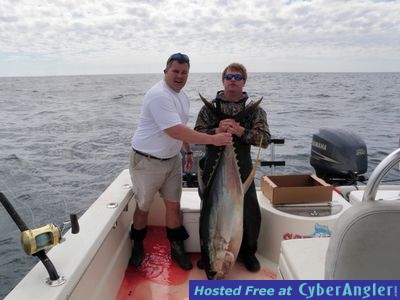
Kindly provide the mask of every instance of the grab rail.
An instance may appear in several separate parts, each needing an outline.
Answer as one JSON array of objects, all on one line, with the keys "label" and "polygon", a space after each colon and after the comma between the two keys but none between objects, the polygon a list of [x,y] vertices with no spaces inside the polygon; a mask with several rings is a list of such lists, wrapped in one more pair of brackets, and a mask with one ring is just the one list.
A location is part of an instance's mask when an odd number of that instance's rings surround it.
[{"label": "grab rail", "polygon": [[271,156],[271,160],[263,161],[260,162],[260,166],[266,166],[271,167],[271,175],[274,175],[275,173],[275,166],[285,166],[287,162],[283,161],[279,161],[275,160],[275,145],[281,145],[285,143],[285,139],[283,138],[272,138],[270,141]]},{"label": "grab rail", "polygon": [[362,202],[370,201],[374,201],[376,196],[377,190],[383,178],[400,160],[400,148],[397,149],[390,154],[383,160],[377,166],[372,173],[367,183],[363,197]]}]

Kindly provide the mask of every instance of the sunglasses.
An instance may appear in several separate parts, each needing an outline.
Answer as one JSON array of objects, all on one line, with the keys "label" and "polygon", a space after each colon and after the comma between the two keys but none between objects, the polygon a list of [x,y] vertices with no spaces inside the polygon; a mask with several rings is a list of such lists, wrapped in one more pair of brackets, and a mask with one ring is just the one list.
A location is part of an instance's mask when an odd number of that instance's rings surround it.
[{"label": "sunglasses", "polygon": [[244,79],[244,77],[240,74],[225,74],[224,77],[224,79],[228,80],[232,80],[233,78],[237,81],[240,81]]},{"label": "sunglasses", "polygon": [[189,63],[189,58],[186,54],[178,53],[174,53],[176,54],[172,54],[169,58],[167,62],[168,65],[170,62],[175,60],[181,62]]}]

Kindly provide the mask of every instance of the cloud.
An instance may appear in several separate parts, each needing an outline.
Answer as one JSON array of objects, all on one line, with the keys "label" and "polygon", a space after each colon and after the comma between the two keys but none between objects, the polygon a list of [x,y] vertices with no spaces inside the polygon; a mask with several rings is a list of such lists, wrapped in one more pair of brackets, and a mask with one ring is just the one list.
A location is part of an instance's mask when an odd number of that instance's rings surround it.
[{"label": "cloud", "polygon": [[99,64],[120,66],[126,64],[128,71],[131,66],[149,65],[149,71],[155,71],[170,53],[178,51],[187,53],[203,64],[197,68],[194,63],[192,68],[200,70],[236,59],[253,63],[256,69],[270,70],[274,59],[285,61],[283,68],[290,72],[290,59],[319,60],[329,58],[338,60],[365,59],[384,57],[393,63],[386,68],[400,67],[398,54],[400,49],[400,1],[330,1],[326,0],[306,1],[223,0],[207,1],[139,1],[71,0],[67,1],[57,0],[46,2],[35,0],[3,1],[0,16],[0,65],[12,61],[17,65],[30,60],[32,64],[52,61],[63,64]]}]

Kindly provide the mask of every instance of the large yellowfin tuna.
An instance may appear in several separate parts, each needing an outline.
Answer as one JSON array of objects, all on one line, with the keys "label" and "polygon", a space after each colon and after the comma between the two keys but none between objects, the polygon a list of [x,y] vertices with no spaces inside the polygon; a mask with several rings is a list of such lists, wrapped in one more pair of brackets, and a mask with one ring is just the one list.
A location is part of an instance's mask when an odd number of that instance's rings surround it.
[{"label": "large yellowfin tuna", "polygon": [[[202,200],[202,205],[199,225],[202,260],[203,265],[208,279],[223,279],[224,277],[234,265],[239,252],[242,240],[243,230],[243,217],[244,195],[253,181],[255,174],[259,154],[258,152],[256,163],[253,167],[252,171],[244,183],[242,182],[233,145],[227,145],[221,153],[208,183],[204,183],[200,175],[198,176],[199,188],[199,193]],[[261,99],[250,106],[246,111],[253,110],[257,107]],[[206,106],[212,105],[200,95]]]}]

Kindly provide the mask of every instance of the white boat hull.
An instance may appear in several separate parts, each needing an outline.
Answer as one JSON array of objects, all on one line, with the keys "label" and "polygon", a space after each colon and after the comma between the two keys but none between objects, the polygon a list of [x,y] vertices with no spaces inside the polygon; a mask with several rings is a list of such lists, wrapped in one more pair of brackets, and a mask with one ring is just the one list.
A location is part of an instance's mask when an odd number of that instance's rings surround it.
[{"label": "white boat hull", "polygon": [[[127,268],[131,250],[131,243],[129,232],[135,207],[129,174],[128,170],[124,170],[92,205],[79,220],[81,231],[75,235],[68,232],[65,236],[66,241],[49,251],[48,255],[60,275],[66,279],[65,284],[55,287],[48,286],[45,281],[48,276],[46,270],[39,262],[10,293],[5,299],[9,300],[34,299],[51,300],[56,299],[116,299]],[[289,233],[292,238],[313,233],[315,228],[315,224],[333,226],[339,215],[304,217],[276,210],[259,189],[257,192],[262,214],[262,226],[259,239],[259,247],[257,255],[262,265],[262,270],[258,273],[246,272],[245,268],[239,264],[227,275],[226,279],[296,279],[301,275],[296,273],[296,268],[291,267],[295,264],[280,253],[282,239],[287,239]],[[182,199],[183,222],[190,235],[185,245],[189,253],[199,253],[198,223],[200,207],[200,201],[196,188],[184,188]],[[165,226],[165,209],[161,198],[157,196],[149,215],[149,225]],[[206,279],[205,273],[195,267],[189,274],[188,279]],[[315,247],[309,250],[286,250],[284,246],[282,251],[298,253],[304,252],[310,254],[316,259],[325,259],[314,255],[312,251],[324,254]],[[333,196],[334,202],[341,204],[344,211],[351,205],[335,192]],[[188,282],[179,287],[171,287],[171,290],[180,288],[180,294],[187,294]],[[310,279],[319,279],[323,271],[318,270],[316,275],[309,275]],[[160,289],[159,285],[155,284],[151,289],[158,292],[169,288]],[[325,248],[325,242],[323,238],[316,243]],[[309,267],[301,266],[297,269],[309,270]],[[148,289],[152,284],[146,281],[145,285]],[[301,239],[306,243],[315,239]],[[292,240],[283,242],[287,244],[296,242]],[[280,264],[278,272],[278,259]]]}]

